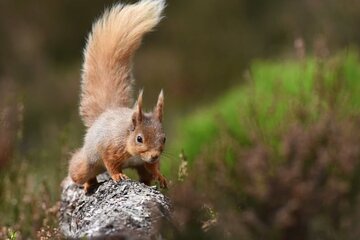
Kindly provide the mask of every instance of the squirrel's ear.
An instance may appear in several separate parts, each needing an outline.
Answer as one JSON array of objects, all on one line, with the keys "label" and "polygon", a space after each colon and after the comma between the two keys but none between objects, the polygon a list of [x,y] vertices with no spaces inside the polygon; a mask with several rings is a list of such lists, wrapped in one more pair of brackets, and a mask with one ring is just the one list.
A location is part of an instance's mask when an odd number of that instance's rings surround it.
[{"label": "squirrel's ear", "polygon": [[164,97],[163,90],[161,90],[160,95],[159,93],[158,100],[156,106],[154,110],[155,117],[161,122],[162,122],[163,115],[164,101]]},{"label": "squirrel's ear", "polygon": [[136,123],[140,123],[142,120],[142,115],[143,117],[142,110],[142,104],[143,94],[143,90],[141,90],[138,96],[137,102],[135,104],[134,109],[135,109],[133,117],[133,123],[135,127],[136,125]]}]

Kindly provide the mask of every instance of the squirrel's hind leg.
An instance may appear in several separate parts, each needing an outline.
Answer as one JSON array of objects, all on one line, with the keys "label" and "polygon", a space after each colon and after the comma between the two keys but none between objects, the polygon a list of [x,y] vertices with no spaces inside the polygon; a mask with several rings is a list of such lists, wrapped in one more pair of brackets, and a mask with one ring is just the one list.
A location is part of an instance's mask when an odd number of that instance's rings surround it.
[{"label": "squirrel's hind leg", "polygon": [[95,177],[94,177],[90,179],[86,182],[85,182],[83,186],[84,186],[84,189],[85,193],[88,193],[92,191],[98,184],[97,178]]},{"label": "squirrel's hind leg", "polygon": [[96,176],[98,172],[95,166],[90,165],[82,149],[80,149],[74,153],[69,163],[69,175],[74,182],[80,185],[84,185],[85,188],[88,188],[85,186],[93,185],[93,184],[96,180]]}]

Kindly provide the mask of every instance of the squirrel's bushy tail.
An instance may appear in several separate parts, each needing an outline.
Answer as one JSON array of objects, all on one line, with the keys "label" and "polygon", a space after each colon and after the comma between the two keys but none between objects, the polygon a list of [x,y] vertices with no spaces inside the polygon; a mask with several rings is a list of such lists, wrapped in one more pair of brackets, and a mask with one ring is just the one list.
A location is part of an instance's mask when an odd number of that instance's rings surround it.
[{"label": "squirrel's bushy tail", "polygon": [[131,59],[135,51],[140,45],[143,35],[153,29],[160,22],[162,12],[165,6],[165,0],[141,0],[140,2],[130,5],[126,5],[118,4],[107,10],[100,19],[93,24],[92,30],[88,37],[87,44],[84,50],[84,58],[81,89],[80,114],[86,126],[89,128],[99,115],[104,111],[109,108],[125,106],[128,107],[132,101],[132,88]]}]

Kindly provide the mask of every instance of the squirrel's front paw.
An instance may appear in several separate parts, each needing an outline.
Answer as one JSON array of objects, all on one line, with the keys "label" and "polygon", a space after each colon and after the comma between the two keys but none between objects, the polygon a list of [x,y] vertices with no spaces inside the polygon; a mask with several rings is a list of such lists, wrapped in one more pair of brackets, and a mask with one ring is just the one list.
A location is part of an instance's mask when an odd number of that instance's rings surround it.
[{"label": "squirrel's front paw", "polygon": [[118,182],[122,180],[125,180],[130,178],[126,176],[126,175],[122,173],[119,173],[111,175],[111,179],[112,177],[113,181]]},{"label": "squirrel's front paw", "polygon": [[168,184],[166,178],[164,176],[160,175],[157,176],[157,180],[159,183],[161,188],[167,189],[168,188]]}]

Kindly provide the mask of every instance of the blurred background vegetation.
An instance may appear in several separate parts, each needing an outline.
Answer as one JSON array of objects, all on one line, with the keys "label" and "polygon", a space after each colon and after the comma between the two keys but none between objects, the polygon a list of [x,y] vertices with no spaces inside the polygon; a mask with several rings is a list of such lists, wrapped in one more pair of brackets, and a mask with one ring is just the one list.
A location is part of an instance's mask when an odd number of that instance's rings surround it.
[{"label": "blurred background vegetation", "polygon": [[[358,55],[360,42],[360,2],[355,0],[315,0],[293,1],[229,0],[225,1],[205,0],[169,0],[165,18],[154,33],[147,35],[135,59],[136,88],[145,88],[145,105],[152,108],[160,88],[164,89],[166,97],[165,124],[168,135],[167,153],[162,162],[163,172],[174,184],[168,194],[174,199],[178,223],[164,234],[169,238],[206,238],[224,236],[230,239],[242,238],[247,239],[269,238],[274,239],[357,239],[359,226],[358,190],[360,186],[359,153],[360,64]],[[78,114],[80,72],[83,46],[92,23],[115,0],[40,1],[1,0],[0,5],[0,209],[0,239],[14,235],[21,239],[58,236],[56,225],[56,212],[61,180],[65,177],[69,153],[81,144],[84,130]],[[188,164],[182,171],[182,182],[178,178],[178,169],[186,157]],[[194,204],[190,204],[180,196],[192,196]],[[183,157],[177,157],[183,149]]]}]

